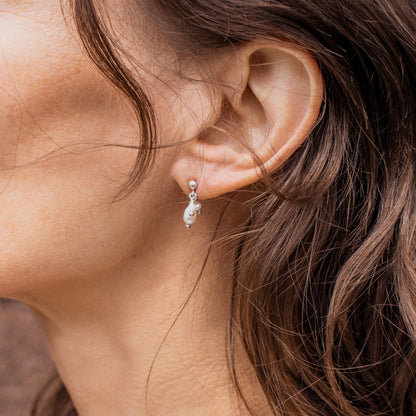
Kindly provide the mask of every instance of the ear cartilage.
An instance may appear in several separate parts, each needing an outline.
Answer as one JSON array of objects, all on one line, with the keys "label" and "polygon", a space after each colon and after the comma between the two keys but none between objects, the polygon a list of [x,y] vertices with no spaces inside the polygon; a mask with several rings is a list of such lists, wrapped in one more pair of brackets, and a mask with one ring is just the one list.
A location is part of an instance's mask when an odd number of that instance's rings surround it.
[{"label": "ear cartilage", "polygon": [[202,207],[201,203],[197,199],[197,195],[195,191],[197,186],[196,180],[190,180],[189,185],[191,192],[189,195],[189,199],[190,201],[184,212],[183,217],[184,223],[186,224],[186,228],[190,229],[192,225],[196,220],[196,214],[202,214]]}]

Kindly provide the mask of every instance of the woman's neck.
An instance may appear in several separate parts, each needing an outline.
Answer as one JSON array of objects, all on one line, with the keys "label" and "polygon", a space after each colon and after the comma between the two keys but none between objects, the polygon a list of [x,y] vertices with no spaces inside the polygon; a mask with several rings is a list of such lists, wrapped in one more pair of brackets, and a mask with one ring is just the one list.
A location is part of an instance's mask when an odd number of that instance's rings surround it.
[{"label": "woman's neck", "polygon": [[[193,236],[186,245],[181,241],[166,243],[166,237],[154,237],[152,242],[137,255],[127,259],[117,270],[109,271],[108,275],[84,278],[55,288],[42,291],[42,296],[34,297],[29,302],[44,327],[52,357],[78,411],[81,416],[112,415],[116,416],[136,415],[240,415],[244,413],[238,406],[227,367],[226,331],[229,314],[231,256],[218,258],[218,252],[212,252],[200,281],[185,308],[181,311],[195,284],[203,263],[211,234],[202,232]],[[241,374],[248,374],[249,365],[242,360]]]}]

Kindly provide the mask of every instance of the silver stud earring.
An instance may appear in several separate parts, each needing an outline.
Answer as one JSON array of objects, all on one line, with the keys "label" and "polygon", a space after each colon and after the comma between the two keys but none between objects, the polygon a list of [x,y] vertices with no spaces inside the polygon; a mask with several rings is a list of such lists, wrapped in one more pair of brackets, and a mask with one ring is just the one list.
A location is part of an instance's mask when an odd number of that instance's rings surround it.
[{"label": "silver stud earring", "polygon": [[196,219],[196,214],[202,214],[202,208],[201,203],[197,201],[197,195],[195,191],[197,186],[196,180],[190,180],[189,185],[191,192],[189,195],[190,202],[185,210],[183,215],[183,219],[186,225],[186,228],[191,228],[191,225],[195,223]]}]

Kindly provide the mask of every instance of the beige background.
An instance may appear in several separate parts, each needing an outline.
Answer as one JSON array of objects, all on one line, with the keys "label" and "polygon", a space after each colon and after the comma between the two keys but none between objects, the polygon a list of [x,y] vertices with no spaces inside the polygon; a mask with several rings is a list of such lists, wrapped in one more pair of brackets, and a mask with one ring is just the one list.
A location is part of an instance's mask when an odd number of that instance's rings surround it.
[{"label": "beige background", "polygon": [[48,379],[55,369],[48,355],[41,329],[31,312],[25,305],[10,300],[0,299],[0,416],[29,416],[32,402],[37,393]]}]

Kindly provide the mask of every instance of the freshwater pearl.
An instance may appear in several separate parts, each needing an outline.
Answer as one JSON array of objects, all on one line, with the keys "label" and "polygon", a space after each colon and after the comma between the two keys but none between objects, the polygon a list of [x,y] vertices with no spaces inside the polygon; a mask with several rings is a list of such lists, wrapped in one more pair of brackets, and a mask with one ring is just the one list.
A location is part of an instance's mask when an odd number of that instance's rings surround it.
[{"label": "freshwater pearl", "polygon": [[196,215],[195,204],[189,204],[187,208],[185,209],[183,217],[183,220],[185,224],[190,225],[194,224],[196,220]]}]

